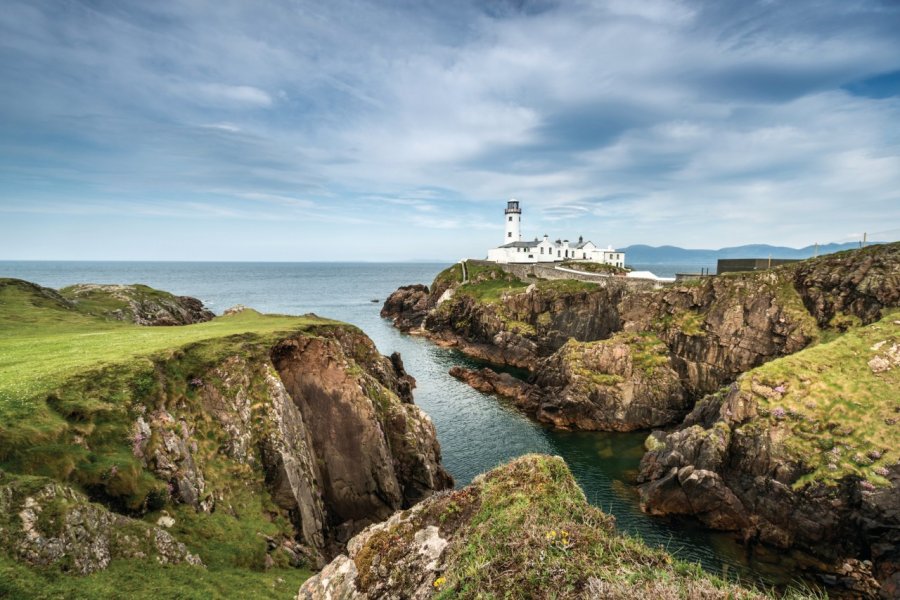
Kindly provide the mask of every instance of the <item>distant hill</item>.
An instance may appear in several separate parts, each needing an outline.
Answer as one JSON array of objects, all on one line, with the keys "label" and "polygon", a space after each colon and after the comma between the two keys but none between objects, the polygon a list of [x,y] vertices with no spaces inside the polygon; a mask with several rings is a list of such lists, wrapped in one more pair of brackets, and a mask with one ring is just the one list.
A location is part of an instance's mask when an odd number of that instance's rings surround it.
[{"label": "distant hill", "polygon": [[[626,264],[649,264],[714,265],[719,258],[774,258],[799,259],[814,257],[816,250],[813,245],[802,248],[794,248],[761,244],[753,244],[719,249],[689,249],[673,246],[664,246],[632,245],[621,249],[626,255]],[[818,247],[818,254],[821,255],[858,248],[858,242],[824,244]],[[866,245],[876,244],[881,242],[871,242]]]}]

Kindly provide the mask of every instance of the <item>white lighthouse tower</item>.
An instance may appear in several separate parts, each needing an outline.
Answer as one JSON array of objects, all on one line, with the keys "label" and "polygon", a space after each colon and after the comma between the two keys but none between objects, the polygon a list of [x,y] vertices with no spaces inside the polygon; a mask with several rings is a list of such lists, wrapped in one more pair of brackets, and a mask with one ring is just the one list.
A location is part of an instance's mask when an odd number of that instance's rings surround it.
[{"label": "white lighthouse tower", "polygon": [[521,211],[518,200],[513,199],[509,199],[505,213],[505,220],[506,218],[505,229],[504,244],[521,241]]}]

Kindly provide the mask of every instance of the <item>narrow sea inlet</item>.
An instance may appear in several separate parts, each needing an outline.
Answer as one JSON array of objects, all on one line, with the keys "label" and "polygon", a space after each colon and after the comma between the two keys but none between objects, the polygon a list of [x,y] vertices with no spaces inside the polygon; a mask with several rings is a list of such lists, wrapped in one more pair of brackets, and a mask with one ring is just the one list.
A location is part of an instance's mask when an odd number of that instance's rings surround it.
[{"label": "narrow sea inlet", "polygon": [[370,300],[382,300],[401,284],[429,283],[446,264],[288,263],[0,262],[0,276],[21,278],[55,288],[77,283],[143,283],[178,294],[197,296],[218,314],[234,304],[243,304],[264,312],[291,314],[311,313],[355,324],[373,339],[382,353],[400,352],[407,371],[416,378],[415,401],[434,419],[443,454],[443,462],[460,486],[468,484],[474,477],[512,458],[532,451],[563,456],[591,502],[616,517],[620,529],[653,545],[661,545],[684,560],[698,562],[715,574],[735,574],[745,579],[761,578],[770,583],[785,583],[797,577],[790,567],[747,556],[745,549],[729,536],[647,516],[640,511],[633,483],[647,433],[558,432],[538,425],[495,398],[483,394],[447,375],[451,365],[474,366],[471,361],[452,350],[438,347],[423,339],[401,334],[378,315],[381,305]]}]

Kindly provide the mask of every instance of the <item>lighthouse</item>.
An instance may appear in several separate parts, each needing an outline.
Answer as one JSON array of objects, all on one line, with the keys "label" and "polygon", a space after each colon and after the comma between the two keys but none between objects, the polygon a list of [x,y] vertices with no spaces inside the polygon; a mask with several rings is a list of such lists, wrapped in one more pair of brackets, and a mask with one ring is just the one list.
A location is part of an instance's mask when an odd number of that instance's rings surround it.
[{"label": "lighthouse", "polygon": [[507,207],[505,211],[505,220],[506,218],[505,229],[504,244],[521,241],[521,210],[519,206],[519,201],[512,199],[507,202]]},{"label": "lighthouse", "polygon": [[488,250],[487,260],[498,263],[563,263],[567,261],[582,261],[602,263],[624,268],[624,253],[610,247],[602,249],[580,235],[577,242],[570,244],[568,239],[558,239],[554,242],[545,234],[542,240],[536,237],[532,240],[523,241],[521,233],[521,213],[520,202],[515,199],[510,199],[504,212],[505,226],[504,241],[502,245]]}]

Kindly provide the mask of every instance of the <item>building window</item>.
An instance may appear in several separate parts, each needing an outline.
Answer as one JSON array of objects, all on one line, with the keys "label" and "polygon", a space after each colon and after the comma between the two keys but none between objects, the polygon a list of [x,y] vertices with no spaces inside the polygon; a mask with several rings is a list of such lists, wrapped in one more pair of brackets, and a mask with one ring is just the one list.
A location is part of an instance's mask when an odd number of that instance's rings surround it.
[{"label": "building window", "polygon": [[511,216],[509,216],[509,222],[512,222],[513,221],[513,217]]},{"label": "building window", "polygon": [[508,232],[508,237],[511,238],[512,234],[512,232]]},{"label": "building window", "polygon": [[544,249],[542,246],[540,249],[540,253],[543,254],[544,254]]}]

